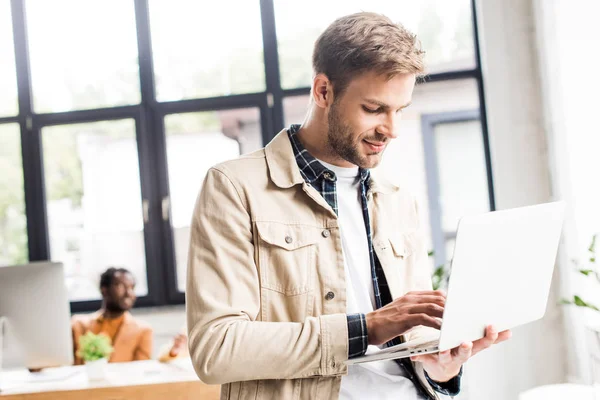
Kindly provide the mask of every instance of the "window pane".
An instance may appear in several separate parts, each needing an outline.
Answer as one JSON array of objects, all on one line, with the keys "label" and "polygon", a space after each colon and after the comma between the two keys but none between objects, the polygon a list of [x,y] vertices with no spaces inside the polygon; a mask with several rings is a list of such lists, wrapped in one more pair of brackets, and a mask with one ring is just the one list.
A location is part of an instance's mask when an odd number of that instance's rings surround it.
[{"label": "window pane", "polygon": [[391,1],[387,0],[352,0],[333,2],[327,2],[316,0],[308,0],[301,2],[290,2],[286,0],[275,0],[275,8],[282,87],[287,88],[305,87],[311,85],[312,69],[311,59],[314,42],[322,31],[338,17],[361,11],[371,11],[383,14],[389,17],[395,22],[400,22],[418,36],[426,53],[425,58],[428,73],[475,67],[473,35],[470,0],[453,0],[449,1],[437,0],[418,1],[406,0]]},{"label": "window pane", "polygon": [[284,123],[287,128],[292,124],[301,124],[303,121],[308,110],[309,104],[309,95],[301,95],[297,96],[291,96],[283,98]]},{"label": "window pane", "polygon": [[42,129],[48,219],[51,253],[51,259],[64,262],[68,288],[71,300],[95,299],[100,297],[98,289],[99,276],[108,266],[120,266],[131,270],[137,281],[136,293],[144,296],[147,292],[143,222],[135,125],[133,120],[122,120],[47,127]]},{"label": "window pane", "polygon": [[15,116],[18,112],[16,73],[13,42],[12,22],[10,1],[4,0],[0,2],[0,117],[5,116]]},{"label": "window pane", "polygon": [[169,115],[165,119],[167,142],[168,174],[172,209],[172,225],[174,234],[176,265],[177,263],[177,284],[180,291],[185,291],[185,283],[190,232],[190,224],[197,195],[208,169],[218,163],[258,149],[262,146],[262,140],[259,109],[251,108],[212,112],[201,112]]},{"label": "window pane", "polygon": [[194,1],[178,0],[174,1],[150,0],[150,16],[157,96],[158,101],[167,101],[194,98],[199,98],[264,91],[265,85],[260,7],[258,1],[237,0],[209,1]]},{"label": "window pane", "polygon": [[[435,263],[439,264],[450,255],[444,255],[446,248],[433,248],[433,226],[441,226],[448,232],[455,232],[457,215],[476,213],[489,210],[487,191],[487,179],[481,128],[478,122],[453,125],[440,124],[434,133],[440,133],[440,143],[436,146],[437,152],[426,154],[422,133],[422,118],[426,115],[478,110],[479,106],[478,93],[475,79],[418,84],[414,90],[412,105],[404,111],[398,138],[392,141],[386,150],[380,168],[391,180],[401,184],[415,195],[420,206],[421,226],[432,228],[426,229],[429,249],[435,250]],[[285,125],[303,122],[309,103],[308,95],[283,98]],[[437,157],[440,181],[436,191],[441,194],[439,199],[428,199],[428,188],[436,182],[427,182],[426,157]],[[432,206],[437,206],[441,221],[432,221],[431,212]],[[435,235],[444,235],[443,230]]]},{"label": "window pane", "polygon": [[140,99],[136,29],[133,1],[112,0],[92,1],[64,0],[47,1],[43,0],[26,0],[28,32],[34,105],[35,112],[52,112],[115,106],[140,103]]},{"label": "window pane", "polygon": [[20,264],[28,261],[26,221],[24,198],[24,188],[19,125],[15,124],[0,124],[0,245],[0,265]]},{"label": "window pane", "polygon": [[455,233],[460,217],[468,214],[483,213],[489,211],[489,199],[483,139],[480,120],[438,124],[435,128],[434,137],[440,183],[440,206],[442,210],[442,230]]}]

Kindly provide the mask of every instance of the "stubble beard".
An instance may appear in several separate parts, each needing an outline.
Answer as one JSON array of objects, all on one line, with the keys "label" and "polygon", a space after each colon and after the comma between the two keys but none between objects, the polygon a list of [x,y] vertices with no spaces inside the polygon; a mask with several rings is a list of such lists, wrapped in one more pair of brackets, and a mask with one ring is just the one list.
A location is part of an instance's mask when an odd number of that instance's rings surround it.
[{"label": "stubble beard", "polygon": [[[354,141],[355,136],[349,126],[342,121],[336,102],[334,102],[330,110],[328,117],[328,126],[327,141],[328,151],[333,158],[344,160],[362,168],[367,169],[376,167],[381,162],[381,155],[378,157],[366,157],[361,155],[359,150],[360,142],[356,143]],[[378,138],[379,142],[386,139]],[[378,153],[371,153],[375,155]]]}]

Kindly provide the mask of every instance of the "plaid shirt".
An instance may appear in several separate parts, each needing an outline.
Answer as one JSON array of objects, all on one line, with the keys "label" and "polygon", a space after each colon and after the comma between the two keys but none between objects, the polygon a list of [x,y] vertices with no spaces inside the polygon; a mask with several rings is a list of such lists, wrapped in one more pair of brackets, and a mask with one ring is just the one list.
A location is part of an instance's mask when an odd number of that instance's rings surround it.
[{"label": "plaid shirt", "polygon": [[[335,173],[324,166],[307,151],[300,142],[296,135],[301,125],[290,125],[288,133],[298,167],[304,180],[318,191],[331,207],[337,216],[338,208]],[[360,168],[360,189],[364,221],[368,240],[371,274],[374,292],[375,301],[377,309],[390,303],[392,299],[382,267],[374,252],[368,207],[367,196],[370,180],[370,170]],[[349,349],[348,354],[349,358],[357,357],[365,354],[368,346],[367,328],[365,314],[347,314]],[[460,390],[460,378],[462,374],[462,368],[459,375],[446,383],[440,384],[432,380],[425,374],[429,382],[436,391],[443,394],[453,396],[457,395]],[[414,369],[409,358],[395,360],[406,372],[409,378],[414,382],[416,381]],[[398,337],[387,343],[388,347],[401,343]],[[416,385],[421,391],[420,385]]]}]

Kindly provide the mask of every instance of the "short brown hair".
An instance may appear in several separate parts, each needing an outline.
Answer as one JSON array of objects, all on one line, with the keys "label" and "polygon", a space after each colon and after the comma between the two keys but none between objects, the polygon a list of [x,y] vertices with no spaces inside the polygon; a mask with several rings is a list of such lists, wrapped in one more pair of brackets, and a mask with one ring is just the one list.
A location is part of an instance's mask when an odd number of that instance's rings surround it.
[{"label": "short brown hair", "polygon": [[332,83],[335,92],[338,96],[343,93],[352,79],[364,72],[371,71],[384,75],[389,79],[398,74],[409,73],[422,74],[424,70],[423,54],[416,36],[399,24],[395,24],[386,16],[369,12],[361,12],[342,17],[336,20],[320,35],[315,44],[312,61],[315,75],[321,73],[325,74]]}]

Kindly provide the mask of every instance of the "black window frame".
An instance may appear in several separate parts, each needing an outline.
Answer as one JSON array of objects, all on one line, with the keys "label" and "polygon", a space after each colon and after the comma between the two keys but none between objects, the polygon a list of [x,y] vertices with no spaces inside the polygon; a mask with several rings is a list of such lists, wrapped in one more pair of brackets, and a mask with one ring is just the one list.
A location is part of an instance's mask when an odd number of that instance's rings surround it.
[{"label": "black window frame", "polygon": [[[20,128],[23,166],[25,207],[27,223],[29,261],[42,261],[50,258],[41,131],[46,126],[113,120],[129,118],[135,121],[139,157],[142,198],[148,201],[148,221],[144,226],[148,287],[148,295],[139,298],[136,307],[162,306],[185,303],[185,295],[177,289],[176,265],[170,217],[163,220],[161,203],[169,194],[164,117],[169,114],[249,108],[259,108],[263,144],[267,144],[284,125],[283,102],[284,97],[310,94],[310,87],[304,87],[284,90],[281,86],[274,4],[274,0],[259,0],[261,19],[266,90],[262,92],[176,101],[160,102],[156,100],[148,0],[134,0],[137,38],[141,103],[132,105],[53,113],[35,113],[33,109],[31,80],[26,21],[25,0],[10,0],[11,8],[19,108],[17,116],[0,117],[0,123],[18,123]],[[475,58],[475,68],[431,74],[427,76],[424,83],[470,78],[476,80],[480,107],[479,111],[484,141],[491,210],[495,209],[489,142],[477,23],[476,0],[471,0]],[[92,311],[100,307],[100,300],[70,302],[72,312]]]}]

